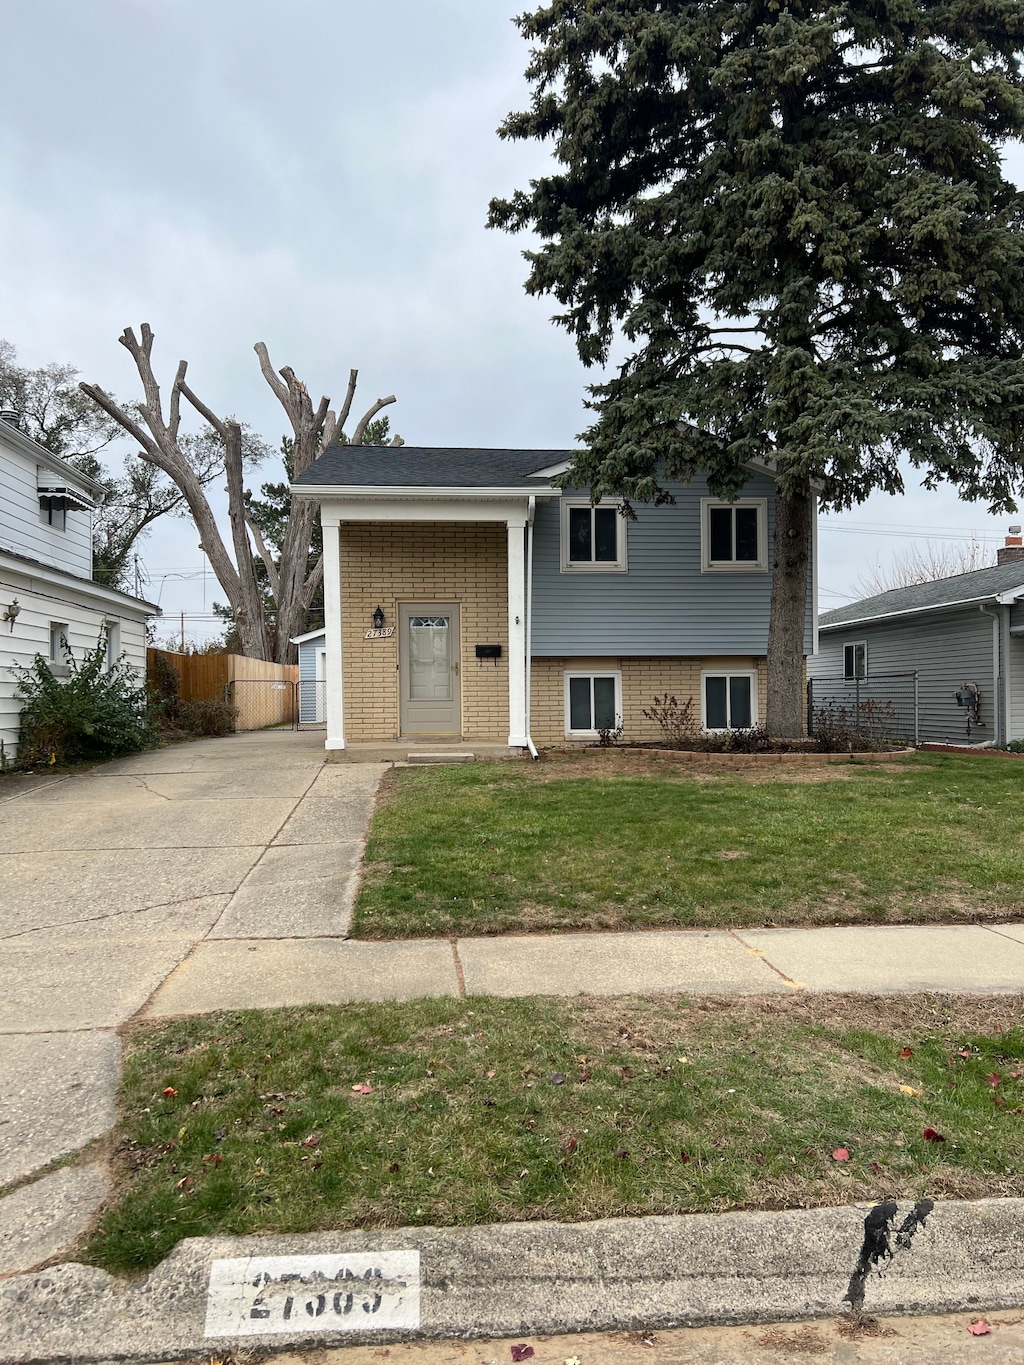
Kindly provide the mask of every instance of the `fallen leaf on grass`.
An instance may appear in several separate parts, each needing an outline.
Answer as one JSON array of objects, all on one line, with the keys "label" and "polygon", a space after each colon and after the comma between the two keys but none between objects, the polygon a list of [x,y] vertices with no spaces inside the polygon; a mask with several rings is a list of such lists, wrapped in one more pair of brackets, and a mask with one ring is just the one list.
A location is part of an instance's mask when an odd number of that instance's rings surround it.
[{"label": "fallen leaf on grass", "polygon": [[192,1188],[194,1183],[192,1176],[187,1176],[177,1182],[175,1188],[184,1192],[186,1192]]},{"label": "fallen leaf on grass", "polygon": [[614,1154],[617,1159],[627,1159],[629,1155],[628,1149],[621,1148],[616,1150]]},{"label": "fallen leaf on grass", "polygon": [[513,1362],[521,1362],[529,1359],[533,1357],[535,1353],[533,1347],[525,1343],[521,1344],[510,1346],[511,1358]]},{"label": "fallen leaf on grass", "polygon": [[372,1093],[372,1086],[365,1082],[351,1086],[352,1092],[361,1095]]},{"label": "fallen leaf on grass", "polygon": [[910,1059],[913,1055],[913,1049],[908,1046],[906,1046],[901,1049],[899,1055],[901,1059]]},{"label": "fallen leaf on grass", "polygon": [[486,1072],[486,1079],[493,1079],[496,1075],[496,1070],[490,1070]]},{"label": "fallen leaf on grass", "polygon": [[941,1143],[945,1142],[946,1138],[931,1127],[926,1127],[923,1131],[923,1137],[926,1141]]},{"label": "fallen leaf on grass", "polygon": [[214,1153],[203,1156],[203,1161],[216,1166],[222,1163],[223,1158],[220,1153]]},{"label": "fallen leaf on grass", "polygon": [[999,1086],[1002,1082],[1002,1077],[997,1073],[992,1072],[988,1075],[987,1079],[990,1087],[994,1087]]},{"label": "fallen leaf on grass", "polygon": [[302,1140],[300,1146],[304,1148],[316,1148],[321,1143],[321,1135],[317,1133],[312,1133]]},{"label": "fallen leaf on grass", "polygon": [[898,1088],[901,1094],[913,1097],[919,1097],[923,1094],[921,1090],[906,1084],[900,1084]]},{"label": "fallen leaf on grass", "polygon": [[840,1162],[846,1162],[850,1160],[850,1153],[846,1148],[840,1147],[833,1150],[832,1155],[833,1160]]},{"label": "fallen leaf on grass", "polygon": [[162,1092],[164,1097],[172,1098],[177,1096],[177,1092],[175,1088],[168,1086]]},{"label": "fallen leaf on grass", "polygon": [[883,1173],[883,1167],[877,1162],[873,1161],[869,1163],[869,1168],[874,1174],[879,1175]]},{"label": "fallen leaf on grass", "polygon": [[681,1162],[685,1164],[691,1162],[691,1155],[685,1152],[681,1152],[680,1157]]},{"label": "fallen leaf on grass", "polygon": [[990,1334],[992,1329],[984,1318],[980,1318],[973,1321],[968,1325],[967,1330],[972,1336],[981,1336]]}]

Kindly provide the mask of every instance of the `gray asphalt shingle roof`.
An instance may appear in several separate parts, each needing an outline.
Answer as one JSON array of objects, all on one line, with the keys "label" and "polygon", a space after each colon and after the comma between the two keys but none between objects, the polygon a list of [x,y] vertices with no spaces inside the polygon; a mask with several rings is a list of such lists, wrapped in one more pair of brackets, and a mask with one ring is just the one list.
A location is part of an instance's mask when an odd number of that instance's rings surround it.
[{"label": "gray asphalt shingle roof", "polygon": [[568,450],[396,447],[337,445],[328,448],[295,482],[295,486],[449,487],[454,488],[518,487],[547,488],[550,479],[536,477],[536,471],[570,460],[573,452]]},{"label": "gray asphalt shingle roof", "polygon": [[992,598],[1019,586],[1024,593],[1024,561],[1017,561],[929,582],[891,590],[824,613],[819,617],[819,627],[823,629],[895,614],[933,610],[960,602]]}]

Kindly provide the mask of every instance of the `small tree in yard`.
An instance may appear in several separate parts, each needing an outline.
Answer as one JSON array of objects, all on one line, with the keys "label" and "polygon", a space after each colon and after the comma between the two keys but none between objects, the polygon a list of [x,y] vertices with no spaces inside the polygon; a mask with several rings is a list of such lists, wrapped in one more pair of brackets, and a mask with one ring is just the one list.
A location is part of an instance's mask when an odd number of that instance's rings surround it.
[{"label": "small tree in yard", "polygon": [[751,462],[768,462],[778,482],[768,660],[767,728],[777,736],[798,736],[803,729],[802,657],[814,492],[826,508],[848,508],[876,489],[901,493],[900,456],[922,470],[928,488],[946,479],[968,499],[986,499],[994,511],[1014,509],[1024,478],[1024,199],[1001,173],[999,145],[1024,134],[1021,68],[1024,10],[1015,0],[909,1],[888,8],[867,0],[709,0],[554,0],[516,22],[534,47],[528,74],[535,90],[531,110],[508,117],[502,137],[551,140],[558,167],[523,191],[491,204],[490,225],[538,232],[543,246],[529,253],[528,292],[553,295],[585,365],[604,365],[621,341],[630,352],[615,374],[589,389],[596,418],[562,482],[638,501],[665,501],[664,481],[705,472],[716,495],[736,496]]}]

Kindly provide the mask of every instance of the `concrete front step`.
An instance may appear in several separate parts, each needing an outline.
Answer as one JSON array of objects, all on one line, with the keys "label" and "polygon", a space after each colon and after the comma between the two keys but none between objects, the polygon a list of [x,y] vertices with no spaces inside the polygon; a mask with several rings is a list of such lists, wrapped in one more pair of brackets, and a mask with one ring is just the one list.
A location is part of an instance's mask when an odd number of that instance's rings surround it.
[{"label": "concrete front step", "polygon": [[410,764],[429,765],[444,765],[470,763],[475,761],[475,753],[467,751],[457,752],[437,752],[409,753],[405,761]]},{"label": "concrete front step", "polygon": [[445,764],[488,760],[522,758],[527,751],[495,743],[456,743],[450,745],[412,740],[358,744],[351,744],[342,750],[327,750],[326,761],[330,763],[344,763],[387,762],[394,763]]}]

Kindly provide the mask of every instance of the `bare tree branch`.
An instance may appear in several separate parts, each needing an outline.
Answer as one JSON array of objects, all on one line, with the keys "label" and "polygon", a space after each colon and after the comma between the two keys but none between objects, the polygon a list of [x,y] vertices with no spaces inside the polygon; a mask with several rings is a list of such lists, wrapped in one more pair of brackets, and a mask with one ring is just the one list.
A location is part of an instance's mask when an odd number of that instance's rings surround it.
[{"label": "bare tree branch", "polygon": [[381,409],[397,401],[394,394],[384,398],[379,398],[375,402],[360,419],[353,433],[352,440],[353,445],[360,444],[369,423]]},{"label": "bare tree branch", "polygon": [[247,503],[245,509],[245,520],[267,573],[269,588],[276,602],[279,596],[280,588],[278,571],[258,523],[252,516]]}]

